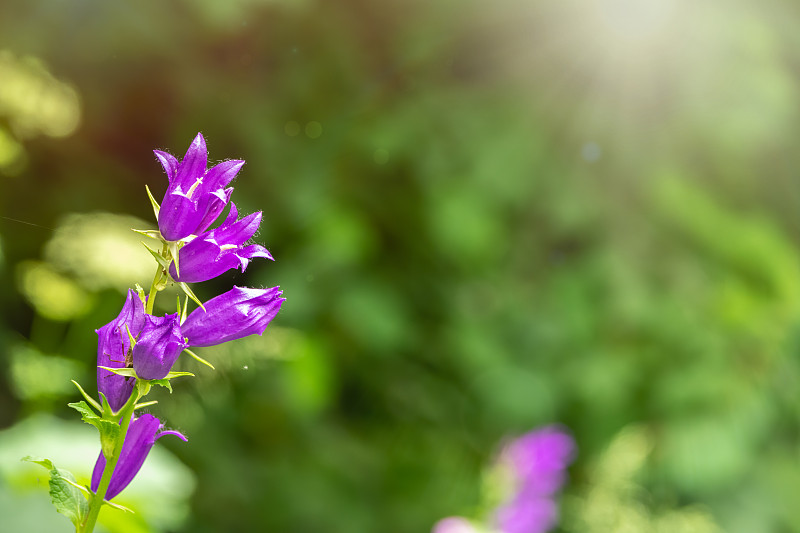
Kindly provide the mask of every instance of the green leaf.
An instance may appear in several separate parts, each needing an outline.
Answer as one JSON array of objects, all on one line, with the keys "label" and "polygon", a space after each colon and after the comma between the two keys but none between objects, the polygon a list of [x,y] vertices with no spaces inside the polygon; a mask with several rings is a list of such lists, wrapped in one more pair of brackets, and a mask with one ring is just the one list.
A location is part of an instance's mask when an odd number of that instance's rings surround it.
[{"label": "green leaf", "polygon": [[88,513],[89,508],[88,503],[81,491],[74,487],[75,481],[73,474],[68,471],[61,469],[55,468],[50,471],[51,477],[49,482],[51,499],[58,512],[68,517],[76,527],[80,524]]},{"label": "green leaf", "polygon": [[33,456],[26,456],[21,459],[21,461],[30,462],[38,464],[42,466],[48,470],[53,470],[54,466],[51,460],[44,458],[37,457]]},{"label": "green leaf", "polygon": [[95,426],[100,433],[101,447],[103,454],[107,457],[113,456],[113,451],[120,433],[121,429],[118,422],[104,419],[95,414],[84,401],[80,402],[67,404],[71,407],[81,413],[82,419],[85,423]]},{"label": "green leaf", "polygon": [[89,509],[88,503],[83,494],[85,489],[76,484],[75,478],[71,472],[55,467],[49,459],[36,458],[29,456],[22,459],[23,461],[33,462],[47,468],[51,474],[49,483],[51,500],[58,512],[68,517],[77,528],[86,516]]}]

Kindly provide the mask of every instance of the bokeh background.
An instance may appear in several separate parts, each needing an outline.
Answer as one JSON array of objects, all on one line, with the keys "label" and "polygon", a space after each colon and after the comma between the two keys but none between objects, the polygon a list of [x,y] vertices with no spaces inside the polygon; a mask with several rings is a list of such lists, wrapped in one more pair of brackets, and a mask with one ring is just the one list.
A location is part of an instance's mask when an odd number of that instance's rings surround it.
[{"label": "bokeh background", "polygon": [[86,481],[98,449],[94,431],[65,406],[78,398],[70,378],[94,390],[95,330],[117,315],[127,286],[150,283],[152,261],[130,229],[153,226],[145,184],[160,198],[167,181],[151,150],[159,147],[181,157],[198,130],[207,138],[211,159],[246,158],[233,199],[243,212],[264,211],[259,238],[277,258],[194,288],[205,299],[235,284],[283,287],[288,301],[265,335],[202,352],[217,372],[183,361],[199,377],[176,383],[175,393],[158,392],[153,413],[190,436],[188,444],[162,439],[139,479],[117,500],[138,512],[103,511],[106,532],[426,532],[442,516],[485,514],[492,490],[484,474],[503,440],[546,423],[568,426],[580,447],[562,502],[561,532],[763,533],[800,531],[800,186],[798,170],[800,127],[800,5],[790,0],[692,2],[688,0],[382,0],[142,0],[4,0],[0,7],[0,515],[10,531],[71,531],[71,525],[49,507],[44,469],[18,462],[23,455],[45,455]]}]

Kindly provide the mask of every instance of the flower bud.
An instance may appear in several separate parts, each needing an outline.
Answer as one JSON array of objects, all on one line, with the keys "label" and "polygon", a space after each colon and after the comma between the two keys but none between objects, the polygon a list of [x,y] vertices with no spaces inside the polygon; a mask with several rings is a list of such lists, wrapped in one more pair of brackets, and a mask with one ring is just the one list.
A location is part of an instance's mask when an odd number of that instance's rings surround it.
[{"label": "flower bud", "polygon": [[[148,454],[154,445],[156,440],[165,435],[174,435],[187,442],[187,437],[176,431],[163,431],[163,425],[159,419],[149,414],[144,414],[131,421],[120,455],[110,481],[105,500],[111,500],[129,485],[141,468]],[[97,492],[106,464],[106,459],[101,451],[92,474],[91,489]]]},{"label": "flower bud", "polygon": [[182,334],[177,313],[161,317],[145,315],[145,323],[132,351],[132,365],[138,377],[144,379],[162,379],[168,374],[179,355],[188,346]]},{"label": "flower bud", "polygon": [[210,300],[204,304],[205,310],[198,308],[189,315],[181,327],[182,333],[188,340],[189,346],[210,346],[241,338],[253,334],[261,335],[278,312],[285,298],[281,298],[283,292],[277,287],[266,289],[235,287],[231,290]]},{"label": "flower bud", "polygon": [[[96,331],[99,337],[98,342],[97,365],[114,368],[125,368],[131,366],[131,351],[130,338],[128,332],[135,337],[141,332],[145,322],[145,313],[144,304],[135,291],[129,289],[126,300],[118,317]],[[132,392],[135,382],[134,378],[120,376],[98,367],[97,372],[97,383],[98,391],[104,394],[111,408],[115,411],[119,410],[128,400]]]}]

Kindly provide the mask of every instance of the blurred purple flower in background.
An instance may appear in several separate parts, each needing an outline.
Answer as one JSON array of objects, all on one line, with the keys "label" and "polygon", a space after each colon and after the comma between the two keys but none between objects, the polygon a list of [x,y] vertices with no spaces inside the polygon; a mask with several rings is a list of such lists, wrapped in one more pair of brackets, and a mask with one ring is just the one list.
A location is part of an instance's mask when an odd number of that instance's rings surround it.
[{"label": "blurred purple flower in background", "polygon": [[566,480],[566,466],[572,461],[575,450],[575,444],[571,436],[562,429],[556,426],[548,426],[532,431],[510,442],[501,453],[500,461],[506,463],[511,469],[525,492],[549,495],[559,490]]},{"label": "blurred purple flower in background", "polygon": [[182,325],[182,333],[188,340],[189,346],[212,346],[254,334],[262,335],[270,322],[277,314],[283,301],[282,292],[278,287],[267,289],[257,289],[234,286],[231,290],[208,301],[204,305],[205,309],[197,308],[190,314]]},{"label": "blurred purple flower in background", "polygon": [[550,530],[557,523],[558,509],[554,497],[566,481],[566,468],[572,462],[576,449],[574,441],[570,435],[557,426],[548,426],[528,433],[510,442],[500,454],[500,464],[509,469],[513,477],[514,491],[510,499],[496,510],[494,520],[495,526],[504,533],[543,533]]},{"label": "blurred purple flower in background", "polygon": [[206,144],[202,134],[198,133],[180,163],[173,155],[155,149],[154,153],[161,163],[167,175],[169,182],[158,217],[159,229],[165,240],[174,241],[202,233],[214,222],[227,204],[233,189],[226,187],[234,178],[245,163],[239,160],[225,161],[206,171],[207,153]]},{"label": "blurred purple flower in background", "polygon": [[558,522],[558,507],[555,497],[566,480],[566,468],[574,458],[576,447],[573,439],[563,428],[556,426],[547,426],[528,433],[512,441],[502,449],[496,466],[509,475],[503,477],[510,483],[509,496],[492,512],[487,525],[480,527],[462,517],[451,517],[441,520],[434,526],[433,533],[475,533],[486,530],[499,533],[544,533],[551,530]]},{"label": "blurred purple flower in background", "polygon": [[120,376],[98,367],[125,368],[131,366],[130,341],[128,331],[134,337],[138,336],[145,324],[145,311],[144,304],[134,290],[129,289],[126,300],[118,317],[96,331],[99,337],[98,342],[97,365],[97,382],[98,392],[103,393],[114,411],[119,410],[126,402],[130,396],[136,379]]},{"label": "blurred purple flower in background", "polygon": [[[162,431],[163,425],[156,417],[149,414],[144,414],[131,421],[116,467],[113,472],[105,499],[110,500],[126,488],[141,468],[147,456],[157,440],[161,437],[167,435],[174,435],[186,442],[188,438],[176,431]],[[106,463],[105,457],[101,452],[96,463],[92,474],[91,489],[97,492]]]}]

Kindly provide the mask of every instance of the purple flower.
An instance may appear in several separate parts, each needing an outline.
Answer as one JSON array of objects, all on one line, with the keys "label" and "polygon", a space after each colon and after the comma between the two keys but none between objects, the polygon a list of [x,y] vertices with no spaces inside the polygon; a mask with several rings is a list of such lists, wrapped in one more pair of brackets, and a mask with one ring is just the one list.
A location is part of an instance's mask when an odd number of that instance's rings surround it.
[{"label": "purple flower", "polygon": [[[133,290],[129,290],[124,304],[118,317],[96,331],[99,337],[98,342],[97,365],[115,368],[125,368],[131,366],[130,342],[128,332],[135,337],[141,332],[145,322],[145,311],[143,302]],[[97,368],[97,383],[98,391],[104,394],[111,408],[116,412],[128,401],[135,383],[135,379],[117,375],[104,369]]]},{"label": "purple flower", "polygon": [[261,257],[273,260],[269,252],[259,244],[243,245],[256,233],[261,221],[261,212],[256,212],[237,221],[238,213],[235,204],[231,203],[231,209],[226,219],[219,227],[201,234],[186,244],[179,250],[179,274],[176,270],[174,262],[170,265],[170,274],[175,281],[188,282],[199,282],[208,280],[218,276],[230,269],[238,267],[243,272],[251,259]]},{"label": "purple flower", "polygon": [[132,364],[137,376],[143,379],[163,379],[169,372],[181,352],[188,346],[181,332],[178,315],[176,314],[160,317],[145,315],[145,323],[132,351]]},{"label": "purple flower", "polygon": [[572,461],[575,450],[575,444],[571,436],[562,429],[556,426],[547,426],[525,434],[509,443],[501,453],[501,461],[509,466],[520,484],[520,490],[530,493],[549,495],[558,491],[564,483],[566,476],[566,466]]},{"label": "purple flower", "polygon": [[[112,476],[105,499],[109,501],[125,489],[139,471],[156,440],[165,435],[174,435],[187,442],[187,437],[176,431],[162,431],[163,426],[159,419],[149,414],[144,414],[132,420],[125,438],[120,455]],[[106,463],[106,459],[101,451],[92,473],[91,490],[97,491]]]},{"label": "purple flower", "polygon": [[231,290],[210,300],[204,304],[205,310],[198,308],[189,315],[181,327],[182,333],[188,340],[189,346],[212,346],[254,334],[262,335],[267,326],[276,315],[285,299],[278,287],[267,289],[246,288],[234,286]]},{"label": "purple flower", "polygon": [[543,533],[550,530],[557,522],[558,512],[554,497],[566,479],[566,468],[573,459],[575,452],[574,440],[563,430],[555,426],[549,426],[528,433],[511,442],[501,453],[500,462],[511,471],[514,481],[514,492],[510,500],[498,508],[495,512],[494,519],[497,529],[505,533]]},{"label": "purple flower", "polygon": [[198,133],[181,162],[166,152],[154,150],[167,175],[169,182],[158,216],[159,229],[164,239],[174,241],[203,232],[214,222],[230,199],[232,188],[226,188],[244,165],[244,161],[237,160],[225,161],[207,170],[207,151],[205,141],[202,134]]}]

